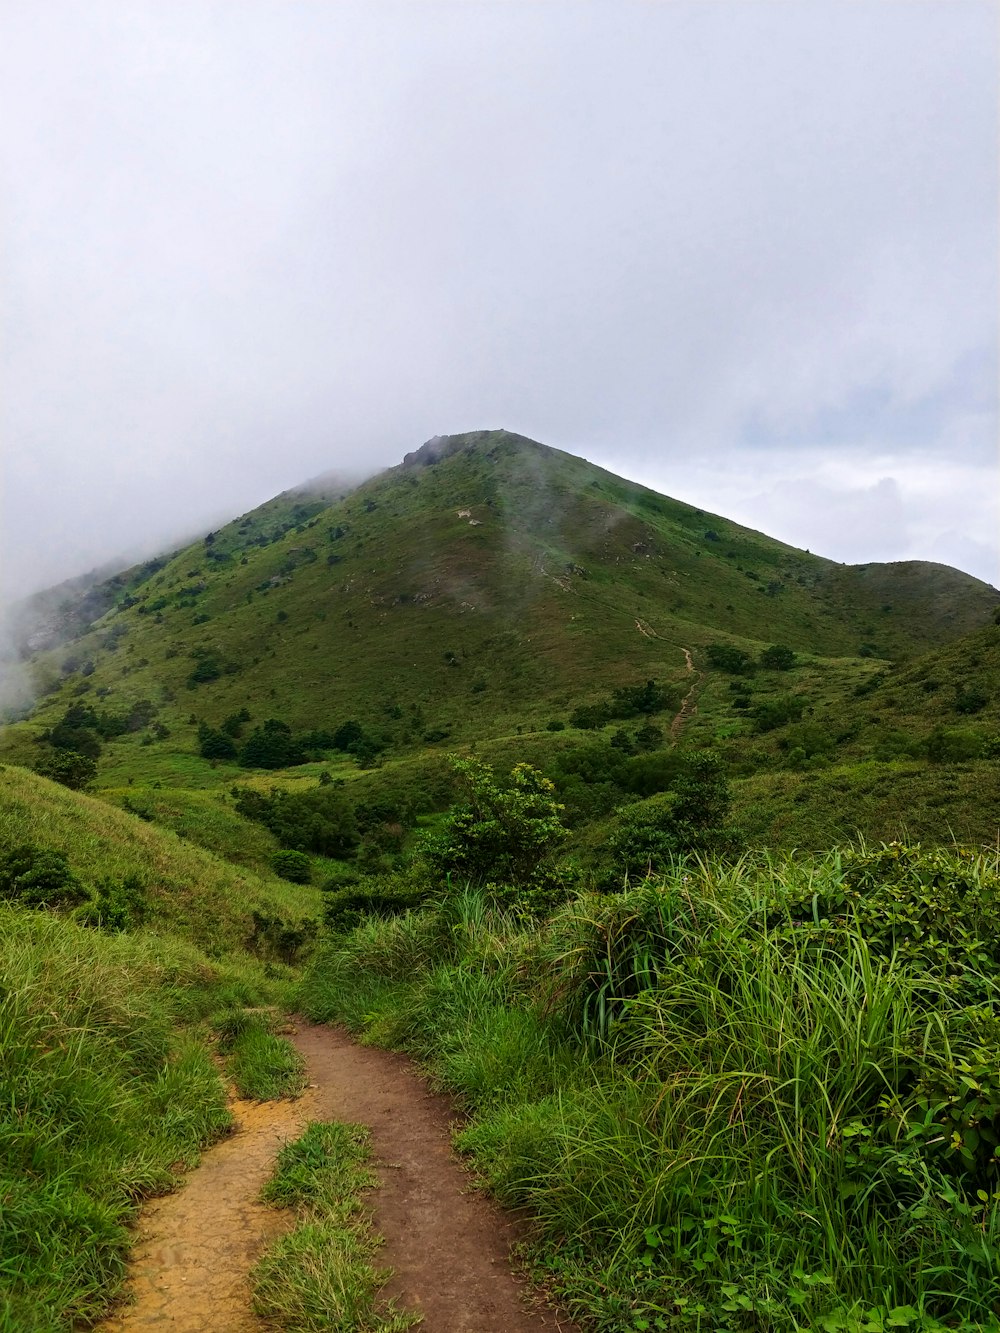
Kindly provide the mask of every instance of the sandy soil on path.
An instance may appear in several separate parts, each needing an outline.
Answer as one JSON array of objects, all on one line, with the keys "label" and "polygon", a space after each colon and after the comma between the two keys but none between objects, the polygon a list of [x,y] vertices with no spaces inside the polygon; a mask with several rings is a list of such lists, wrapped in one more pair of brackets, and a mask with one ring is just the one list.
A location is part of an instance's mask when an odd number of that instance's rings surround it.
[{"label": "sandy soil on path", "polygon": [[403,1307],[422,1314],[425,1333],[578,1333],[573,1324],[531,1300],[526,1287],[511,1271],[507,1255],[517,1236],[517,1224],[482,1195],[470,1192],[471,1180],[449,1147],[451,1111],[447,1100],[431,1092],[403,1056],[357,1046],[342,1032],[302,1021],[290,1036],[307,1060],[311,1087],[297,1102],[233,1103],[238,1132],[209,1151],[178,1192],[149,1202],[138,1223],[131,1289],[134,1302],[98,1326],[98,1333],[166,1333],[260,1333],[266,1325],[251,1313],[247,1273],[268,1243],[291,1226],[291,1216],[255,1202],[281,1144],[297,1136],[309,1120],[338,1119],[371,1127],[376,1171],[381,1183],[370,1199],[376,1227],[387,1240],[378,1261],[396,1270],[386,1290]]},{"label": "sandy soil on path", "polygon": [[173,1333],[260,1333],[264,1323],[251,1313],[247,1274],[267,1244],[292,1226],[292,1215],[255,1202],[282,1144],[296,1137],[311,1116],[315,1090],[296,1101],[261,1103],[236,1101],[230,1105],[237,1122],[237,1132],[203,1154],[201,1165],[190,1174],[176,1193],[152,1200],[141,1211],[132,1258],[131,1295],[134,1302],[97,1326],[99,1333],[135,1333],[139,1330],[169,1330]]}]

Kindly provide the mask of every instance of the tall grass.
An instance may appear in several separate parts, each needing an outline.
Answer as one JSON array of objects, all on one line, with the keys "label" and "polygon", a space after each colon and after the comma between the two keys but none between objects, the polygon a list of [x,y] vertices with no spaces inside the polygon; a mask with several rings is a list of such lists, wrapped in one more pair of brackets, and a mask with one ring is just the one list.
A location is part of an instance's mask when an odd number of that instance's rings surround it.
[{"label": "tall grass", "polygon": [[[848,918],[830,920],[825,913],[842,886],[840,858],[819,861],[748,859],[732,868],[691,862],[663,882],[639,884],[623,894],[580,898],[543,926],[528,929],[467,896],[438,911],[367,926],[329,945],[311,969],[302,1000],[315,1015],[341,1017],[372,1039],[412,1049],[472,1113],[458,1140],[502,1199],[532,1212],[550,1274],[579,1314],[598,1329],[794,1330],[988,1329],[1000,1302],[1000,1216],[992,1166],[981,1181],[950,1154],[931,1102],[920,1102],[931,1027],[963,1009],[954,974],[918,969]],[[968,966],[957,982],[989,1003],[1000,1001],[995,979]]]}]

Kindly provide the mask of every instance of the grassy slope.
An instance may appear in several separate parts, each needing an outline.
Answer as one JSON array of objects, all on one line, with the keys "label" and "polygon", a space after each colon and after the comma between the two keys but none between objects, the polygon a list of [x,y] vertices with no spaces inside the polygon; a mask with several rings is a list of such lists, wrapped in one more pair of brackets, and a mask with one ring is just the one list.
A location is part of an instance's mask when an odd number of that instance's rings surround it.
[{"label": "grassy slope", "polygon": [[154,928],[175,933],[214,953],[242,948],[251,932],[254,909],[298,921],[317,912],[318,896],[314,890],[241,870],[222,858],[96,798],[76,793],[16,767],[0,767],[0,845],[7,847],[27,842],[67,852],[72,868],[88,886],[103,877],[118,878],[133,872],[146,884]]},{"label": "grassy slope", "polygon": [[[31,720],[0,735],[0,758],[30,764],[36,735],[77,697],[117,712],[140,699],[152,700],[171,735],[150,745],[148,734],[123,736],[106,747],[96,786],[119,804],[129,799],[180,834],[250,868],[264,868],[274,844],[258,829],[244,838],[221,791],[239,780],[265,785],[313,781],[322,767],[351,780],[358,771],[346,760],[253,778],[235,764],[210,763],[197,755],[197,725],[248,707],[255,721],[277,715],[297,727],[332,726],[356,716],[391,742],[391,761],[475,742],[538,762],[565,739],[544,734],[545,724],[620,684],[652,677],[672,683],[677,700],[690,684],[682,649],[695,653],[697,709],[684,730],[686,743],[723,745],[738,776],[787,768],[785,730],[759,736],[748,713],[734,709],[729,677],[706,670],[705,645],[724,639],[754,652],[774,640],[795,646],[804,664],[793,673],[759,673],[751,684],[755,704],[786,692],[802,695],[806,717],[836,737],[835,764],[869,760],[885,731],[902,726],[919,733],[954,716],[955,680],[986,683],[992,700],[975,725],[993,722],[1000,706],[1000,669],[990,620],[999,594],[958,571],[925,563],[842,567],[625,481],[574,457],[499,431],[441,440],[352,492],[282,495],[155,568],[128,573],[129,606],[108,616],[82,639],[40,659],[36,668],[52,690]],[[824,787],[787,773],[783,783],[760,782],[743,803],[774,799],[773,816],[748,821],[747,828],[805,831],[810,825],[787,817],[804,793]],[[224,671],[219,679],[188,688],[195,652],[210,652]],[[844,810],[845,822],[869,827],[870,801]],[[886,681],[867,699],[854,698],[856,687],[881,675]],[[946,801],[937,836],[957,823]],[[861,792],[859,781],[839,785],[845,802]],[[814,829],[833,827],[825,813]]]},{"label": "grassy slope", "polygon": [[130,1237],[126,1227],[143,1197],[172,1188],[182,1166],[195,1163],[199,1149],[230,1127],[224,1087],[203,1036],[193,1029],[211,1015],[287,998],[289,969],[246,954],[255,911],[293,923],[316,911],[316,897],[308,890],[248,872],[104,802],[65,789],[20,769],[0,768],[0,850],[26,843],[63,851],[86,887],[136,874],[146,888],[151,918],[141,933],[109,935],[52,912],[24,910],[0,901],[0,1229],[0,1333],[52,1333],[102,1313],[124,1277]]}]

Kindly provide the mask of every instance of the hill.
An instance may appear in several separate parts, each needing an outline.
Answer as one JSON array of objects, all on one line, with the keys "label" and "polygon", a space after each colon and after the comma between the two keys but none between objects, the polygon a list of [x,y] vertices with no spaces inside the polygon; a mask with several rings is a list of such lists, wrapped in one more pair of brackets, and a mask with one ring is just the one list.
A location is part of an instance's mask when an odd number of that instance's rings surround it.
[{"label": "hill", "polygon": [[[954,708],[979,707],[982,744],[960,758],[982,758],[997,717],[996,590],[958,571],[923,561],[843,566],[637,485],[573,456],[505,431],[481,431],[430,440],[389,470],[352,489],[337,490],[335,478],[286,493],[187,546],[63,599],[59,632],[72,636],[29,660],[41,698],[30,720],[5,729],[0,752],[9,762],[36,764],[39,739],[70,717],[103,737],[96,784],[117,799],[166,787],[189,793],[168,809],[161,796],[146,804],[170,825],[221,840],[238,859],[239,840],[210,796],[256,768],[286,769],[293,784],[313,784],[321,773],[354,782],[360,765],[397,763],[469,744],[517,751],[543,764],[560,747],[646,720],[650,745],[677,740],[721,750],[736,780],[782,771],[797,794],[810,788],[794,775],[837,764],[917,758],[938,713],[945,729],[965,720]],[[267,723],[280,740],[278,758],[246,760],[246,747]],[[791,654],[795,669],[757,668],[762,652],[775,643]],[[727,653],[754,666],[753,672],[720,667]]]}]

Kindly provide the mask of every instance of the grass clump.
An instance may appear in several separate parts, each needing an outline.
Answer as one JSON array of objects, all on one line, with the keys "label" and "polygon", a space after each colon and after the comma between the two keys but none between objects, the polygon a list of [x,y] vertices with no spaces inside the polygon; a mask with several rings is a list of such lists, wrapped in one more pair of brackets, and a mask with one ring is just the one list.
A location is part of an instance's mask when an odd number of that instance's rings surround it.
[{"label": "grass clump", "polygon": [[398,1312],[378,1299],[388,1273],[373,1267],[372,1260],[380,1241],[371,1230],[363,1211],[362,1192],[377,1183],[368,1166],[368,1132],[365,1127],[334,1122],[312,1122],[300,1138],[281,1149],[273,1176],[262,1192],[263,1201],[278,1207],[295,1209],[299,1220],[297,1228],[270,1247],[251,1273],[255,1311],[278,1328],[303,1333],[334,1328],[346,1333],[400,1333],[418,1321],[416,1317]]},{"label": "grass clump", "polygon": [[275,1020],[271,1011],[242,1009],[226,1011],[214,1022],[221,1049],[227,1053],[226,1069],[241,1097],[264,1101],[297,1096],[305,1086],[305,1061],[290,1041],[274,1032]]}]

